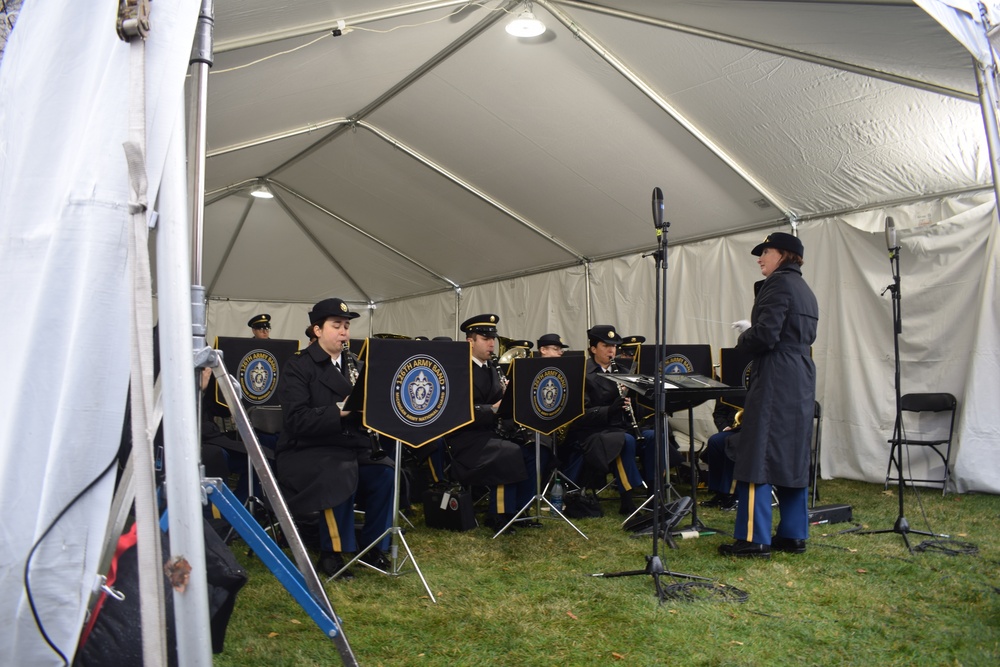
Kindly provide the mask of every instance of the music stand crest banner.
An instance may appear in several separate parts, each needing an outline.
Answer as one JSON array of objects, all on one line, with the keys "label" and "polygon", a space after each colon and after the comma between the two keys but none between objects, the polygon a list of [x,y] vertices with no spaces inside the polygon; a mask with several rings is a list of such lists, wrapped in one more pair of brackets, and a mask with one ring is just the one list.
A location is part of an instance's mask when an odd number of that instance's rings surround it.
[{"label": "music stand crest banner", "polygon": [[371,338],[368,342],[363,386],[364,398],[364,426],[415,448],[429,443],[473,421],[471,357],[468,344],[464,342],[422,341]]},{"label": "music stand crest banner", "polygon": [[578,357],[539,358],[517,358],[513,362],[513,374],[511,388],[513,392],[513,420],[518,424],[547,436],[582,415],[584,411],[584,387],[586,359]]},{"label": "music stand crest banner", "polygon": [[[231,373],[236,379],[240,387],[242,400],[248,406],[277,405],[277,389],[281,366],[297,352],[299,344],[298,340],[217,337],[215,348],[221,351]],[[215,387],[215,400],[220,405],[227,406],[220,391]]]}]

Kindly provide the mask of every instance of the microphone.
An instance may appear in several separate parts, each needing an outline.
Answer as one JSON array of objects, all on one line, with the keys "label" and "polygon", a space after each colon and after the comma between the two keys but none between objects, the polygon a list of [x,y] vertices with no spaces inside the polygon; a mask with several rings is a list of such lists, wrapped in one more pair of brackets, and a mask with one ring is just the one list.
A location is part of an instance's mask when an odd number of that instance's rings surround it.
[{"label": "microphone", "polygon": [[654,228],[658,231],[663,228],[663,218],[664,210],[663,195],[661,189],[658,187],[654,187],[652,195],[652,211],[654,224]]},{"label": "microphone", "polygon": [[887,215],[885,223],[885,237],[887,249],[889,252],[890,257],[892,257],[894,253],[898,248],[895,224],[893,218]]}]

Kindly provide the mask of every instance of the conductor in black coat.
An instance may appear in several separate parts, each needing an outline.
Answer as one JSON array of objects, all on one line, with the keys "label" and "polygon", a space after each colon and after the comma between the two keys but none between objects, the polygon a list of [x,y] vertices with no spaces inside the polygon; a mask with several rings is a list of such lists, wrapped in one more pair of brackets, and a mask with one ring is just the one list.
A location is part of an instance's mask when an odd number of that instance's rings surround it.
[{"label": "conductor in black coat", "polygon": [[498,368],[492,361],[499,318],[496,314],[481,314],[468,319],[460,325],[470,344],[475,422],[447,436],[452,462],[452,469],[458,481],[463,484],[488,486],[490,490],[490,506],[487,522],[493,528],[502,528],[535,494],[534,469],[534,447],[524,447],[498,435],[496,411],[504,394],[505,386]]},{"label": "conductor in black coat", "polygon": [[[797,237],[784,233],[773,233],[753,249],[765,279],[755,284],[755,298],[750,321],[733,324],[741,331],[736,348],[753,356],[738,445],[734,449],[734,474],[738,502],[733,544],[721,545],[720,553],[737,556],[768,557],[772,549],[794,553],[804,553],[809,526],[807,505],[811,432],[815,400],[815,367],[809,350],[817,335],[818,305],[815,296],[802,277],[803,245]],[[772,488],[779,502],[781,520],[772,538],[771,494]]]},{"label": "conductor in black coat", "polygon": [[[283,415],[283,428],[277,446],[276,471],[292,515],[300,516],[319,513],[321,554],[318,568],[330,576],[343,566],[342,553],[359,551],[355,533],[354,509],[356,501],[364,504],[365,522],[358,538],[363,549],[380,537],[391,526],[394,476],[391,459],[387,457],[374,461],[370,457],[372,450],[369,434],[364,430],[360,414],[340,409],[336,404],[345,400],[351,392],[358,373],[364,371],[348,348],[350,321],[358,316],[341,299],[331,298],[318,302],[309,314],[312,331],[318,339],[285,363],[279,382],[278,393]],[[388,534],[362,558],[365,562],[384,569],[387,563],[383,552],[389,547],[389,538]]]}]

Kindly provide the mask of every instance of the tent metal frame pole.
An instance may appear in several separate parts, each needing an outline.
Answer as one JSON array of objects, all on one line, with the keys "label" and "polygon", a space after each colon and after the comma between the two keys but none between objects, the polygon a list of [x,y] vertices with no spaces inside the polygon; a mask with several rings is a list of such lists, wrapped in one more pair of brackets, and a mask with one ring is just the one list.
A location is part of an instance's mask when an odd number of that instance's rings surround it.
[{"label": "tent metal frame pole", "polygon": [[788,205],[724,150],[670,103],[588,32],[576,23],[574,19],[548,0],[536,0],[535,4],[543,7],[576,37],[580,40],[616,71],[632,84],[644,95],[688,131],[691,135],[776,207],[786,216],[791,216],[792,212]]},{"label": "tent metal frame pole", "polygon": [[996,199],[998,215],[1000,218],[1000,179],[998,175],[1000,171],[1000,132],[998,128],[997,107],[997,83],[996,68],[994,64],[984,65],[973,58],[977,84],[986,135],[992,175],[994,195]]},{"label": "tent metal frame pole", "polygon": [[343,22],[347,28],[439,9],[470,4],[469,0],[438,0],[433,2],[423,2],[413,3],[387,10],[364,13],[323,22],[288,28],[250,37],[220,42],[215,51],[223,53],[298,37],[304,37],[343,28],[339,25]]},{"label": "tent metal frame pole", "polygon": [[[225,249],[216,271],[211,280],[207,289],[207,294],[212,294],[217,283],[233,249],[240,235],[251,210],[256,200],[251,196],[247,202],[235,228]],[[197,285],[201,283],[193,283]]]},{"label": "tent metal frame pole", "polygon": [[351,275],[327,249],[322,244],[288,205],[279,192],[274,192],[274,200],[297,226],[313,245],[317,251],[321,254],[339,271],[343,274],[346,279],[364,298],[367,302],[371,302],[371,297],[357,282]]},{"label": "tent metal frame pole", "polygon": [[358,121],[357,126],[367,130],[390,145],[414,159],[499,211],[533,232],[540,237],[562,249],[580,262],[584,259],[583,255],[553,235],[547,232],[454,173],[385,132],[365,121]]},{"label": "tent metal frame pole", "polygon": [[[551,13],[553,4],[572,7],[666,29],[673,31],[756,50],[827,67],[966,101],[973,102],[977,101],[977,97],[964,91],[911,78],[865,67],[830,58],[708,30],[579,0],[535,0],[535,4],[543,6]],[[876,2],[856,2],[853,4],[884,4]],[[906,2],[910,7],[914,7],[911,2]]]},{"label": "tent metal frame pole", "polygon": [[[520,4],[523,0],[508,0],[502,11],[495,11],[474,26],[423,63],[418,66],[407,76],[384,93],[351,116],[352,121],[356,122],[366,118],[426,75],[440,64],[460,50],[506,15],[509,10]],[[303,159],[334,139],[350,126],[341,126],[316,141],[264,175],[271,177]]]},{"label": "tent metal frame pole", "polygon": [[[457,283],[442,275],[413,258],[362,229],[358,226],[287,185],[277,180],[266,178],[265,182],[272,184],[329,217],[344,225],[414,266],[418,267],[429,275],[453,288],[458,287]],[[303,229],[313,243],[322,251],[317,239],[311,235],[301,222],[291,212],[283,201],[282,205],[286,211]]]},{"label": "tent metal frame pole", "polygon": [[[178,662],[183,665],[212,665],[207,579],[202,510],[200,457],[195,372],[191,347],[192,313],[187,216],[188,208],[183,124],[179,124],[170,142],[159,195],[160,224],[157,236],[157,307],[160,324],[159,337],[162,382],[164,447],[165,489],[170,502],[169,522],[170,552],[173,557],[183,559],[190,567],[189,581],[183,592],[173,589],[173,596]],[[183,118],[183,101],[179,114]]]}]

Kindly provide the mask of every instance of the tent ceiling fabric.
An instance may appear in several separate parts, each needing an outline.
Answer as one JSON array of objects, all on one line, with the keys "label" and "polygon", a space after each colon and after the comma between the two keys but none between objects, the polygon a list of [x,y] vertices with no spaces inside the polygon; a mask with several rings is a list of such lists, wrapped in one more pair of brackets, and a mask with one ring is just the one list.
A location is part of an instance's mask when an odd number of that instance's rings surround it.
[{"label": "tent ceiling fabric", "polygon": [[[944,193],[989,187],[991,176],[971,56],[923,10],[909,3],[862,3],[622,0],[534,2],[534,12],[548,28],[539,38],[515,39],[503,31],[516,2],[418,2],[402,5],[399,0],[303,1],[280,6],[267,0],[216,0],[216,58],[209,81],[204,280],[212,298],[308,302],[332,293],[352,301],[379,302],[641,251],[655,245],[649,202],[653,186],[663,188],[672,243]],[[276,200],[249,200],[247,190],[257,177],[272,179]],[[342,36],[330,34],[338,19],[345,21]]]}]

